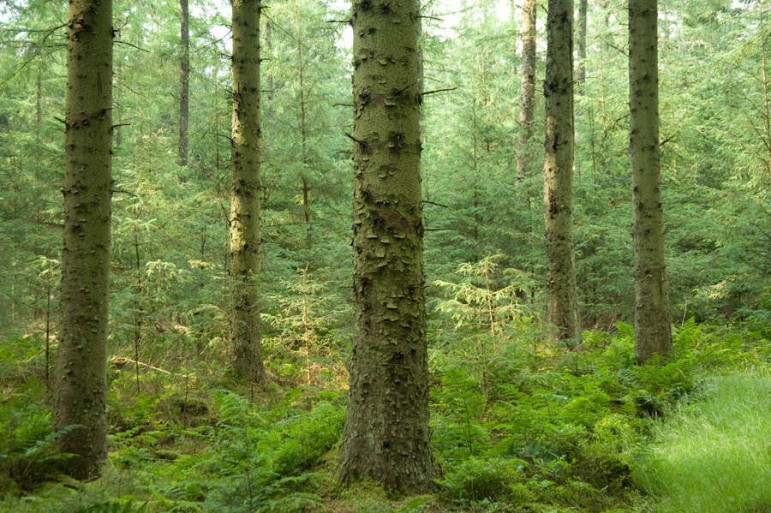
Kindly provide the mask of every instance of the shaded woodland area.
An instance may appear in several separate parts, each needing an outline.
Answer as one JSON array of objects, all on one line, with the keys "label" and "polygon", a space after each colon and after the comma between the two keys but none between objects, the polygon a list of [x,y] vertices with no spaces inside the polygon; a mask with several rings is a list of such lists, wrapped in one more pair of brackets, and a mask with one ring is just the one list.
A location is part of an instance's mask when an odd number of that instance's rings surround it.
[{"label": "shaded woodland area", "polygon": [[756,0],[352,0],[162,0],[158,2],[8,0],[0,8],[0,396],[0,512],[487,512],[770,512],[771,334],[771,8]]}]

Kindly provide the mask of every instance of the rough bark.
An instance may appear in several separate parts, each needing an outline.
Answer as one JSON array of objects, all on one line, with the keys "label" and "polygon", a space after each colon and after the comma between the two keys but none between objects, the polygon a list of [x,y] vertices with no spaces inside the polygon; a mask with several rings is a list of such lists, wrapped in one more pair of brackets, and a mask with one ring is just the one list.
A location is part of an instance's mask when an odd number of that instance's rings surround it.
[{"label": "rough bark", "polygon": [[190,45],[189,36],[189,11],[188,0],[180,0],[180,36],[181,50],[180,73],[179,112],[178,164],[181,166],[186,166],[188,162],[188,144],[189,108],[189,82],[190,66],[189,49]]},{"label": "rough bark", "polygon": [[424,491],[431,487],[434,468],[429,439],[428,380],[423,262],[423,230],[420,173],[419,103],[416,28],[418,10],[416,1],[355,0],[353,4],[354,52],[353,88],[355,109],[354,126],[354,278],[355,324],[354,346],[350,364],[350,391],[341,452],[343,483],[372,478],[393,494]]},{"label": "rough bark", "polygon": [[529,158],[526,149],[529,142],[533,135],[533,126],[535,103],[536,48],[536,15],[537,11],[536,0],[524,0],[522,7],[523,14],[522,27],[523,38],[522,55],[522,67],[519,120],[520,129],[519,142],[519,150],[517,161],[516,181],[519,186],[526,178]]},{"label": "rough bark", "polygon": [[232,0],[233,64],[233,103],[231,140],[233,177],[231,191],[230,246],[232,301],[230,336],[234,354],[233,366],[236,374],[239,378],[261,384],[265,383],[265,373],[261,355],[258,277],[260,262],[260,218],[261,214],[260,195],[260,40],[259,19],[261,4],[259,0]]},{"label": "rough bark", "polygon": [[54,429],[59,432],[58,445],[63,452],[75,454],[68,462],[68,474],[79,479],[97,478],[106,455],[106,429],[105,408],[109,265],[110,253],[112,101],[112,3],[108,0],[70,0],[67,12],[67,84],[65,134],[64,223],[61,293],[62,322],[56,371],[57,384],[54,412]]},{"label": "rough bark", "polygon": [[629,0],[629,30],[630,134],[634,221],[633,227],[635,271],[635,351],[638,362],[643,363],[654,354],[665,354],[671,349],[672,343],[667,280],[665,266],[663,213],[660,180],[658,94],[657,9],[657,0]]},{"label": "rough bark", "polygon": [[577,36],[578,42],[578,62],[576,82],[578,85],[577,93],[583,97],[585,90],[586,70],[585,66],[587,54],[587,22],[588,0],[579,0],[578,23],[578,32]]},{"label": "rough bark", "polygon": [[573,82],[573,0],[549,0],[547,24],[547,58],[544,91],[546,107],[546,128],[544,178],[544,206],[548,268],[548,287],[547,322],[557,330],[555,334],[558,339],[578,339],[580,335],[577,312],[575,265],[573,234],[572,190],[574,131]]}]

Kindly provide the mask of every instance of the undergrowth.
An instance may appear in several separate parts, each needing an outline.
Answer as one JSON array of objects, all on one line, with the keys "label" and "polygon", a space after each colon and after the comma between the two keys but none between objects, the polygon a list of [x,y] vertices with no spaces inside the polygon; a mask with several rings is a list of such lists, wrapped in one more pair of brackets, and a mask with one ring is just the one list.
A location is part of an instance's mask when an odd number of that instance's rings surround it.
[{"label": "undergrowth", "polygon": [[[432,342],[432,437],[439,473],[436,493],[394,501],[364,486],[342,491],[337,484],[336,448],[343,430],[345,390],[334,387],[327,391],[307,384],[273,390],[250,401],[250,391],[234,392],[213,367],[189,367],[170,374],[143,369],[138,386],[134,369],[112,366],[109,402],[110,454],[103,478],[91,483],[74,483],[58,475],[63,456],[56,451],[41,364],[40,341],[30,339],[7,341],[0,352],[2,378],[0,453],[0,510],[17,513],[156,512],[238,512],[427,513],[559,512],[738,511],[758,513],[768,499],[759,481],[770,466],[762,435],[770,431],[768,419],[753,432],[745,428],[762,417],[763,406],[747,406],[743,399],[767,397],[769,348],[767,340],[750,332],[687,322],[675,330],[675,346],[672,356],[643,367],[633,364],[633,327],[621,323],[615,332],[586,332],[581,346],[569,348],[532,339],[539,336],[536,328],[520,325],[490,333],[446,332]],[[718,504],[706,494],[711,486],[727,498],[732,492],[708,476],[736,475],[733,491],[756,489],[738,510],[689,508],[672,490],[696,490],[706,504]],[[703,379],[728,370],[754,372],[749,390],[739,378]],[[711,410],[731,412],[729,420],[712,417]],[[755,459],[747,459],[747,448],[755,448]],[[717,398],[703,404],[701,397]]]},{"label": "undergrowth", "polygon": [[702,400],[677,408],[669,422],[655,428],[655,443],[643,450],[634,467],[636,480],[657,501],[657,513],[771,513],[771,419],[771,375],[766,371],[752,374],[732,374],[711,378],[704,384]]}]

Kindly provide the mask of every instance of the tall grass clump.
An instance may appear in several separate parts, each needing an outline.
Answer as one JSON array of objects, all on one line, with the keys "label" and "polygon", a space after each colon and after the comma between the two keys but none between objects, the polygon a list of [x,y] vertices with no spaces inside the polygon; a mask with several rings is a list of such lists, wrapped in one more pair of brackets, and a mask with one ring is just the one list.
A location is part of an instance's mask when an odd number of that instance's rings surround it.
[{"label": "tall grass clump", "polygon": [[771,375],[767,370],[753,374],[733,374],[712,378],[706,384],[705,397],[683,408],[657,429],[654,443],[633,466],[635,480],[656,500],[656,513],[771,513],[771,414]]}]

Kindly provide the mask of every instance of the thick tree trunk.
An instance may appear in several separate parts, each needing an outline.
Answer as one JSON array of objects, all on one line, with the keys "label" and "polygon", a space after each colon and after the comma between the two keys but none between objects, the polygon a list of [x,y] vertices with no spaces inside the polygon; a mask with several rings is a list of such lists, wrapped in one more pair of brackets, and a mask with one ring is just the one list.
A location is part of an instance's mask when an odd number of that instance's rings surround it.
[{"label": "thick tree trunk", "polygon": [[67,13],[68,56],[67,61],[68,84],[67,88],[65,130],[64,226],[64,240],[61,290],[62,322],[56,372],[57,383],[55,404],[54,427],[59,433],[58,443],[61,450],[75,455],[68,463],[68,472],[75,478],[88,479],[97,477],[106,454],[106,429],[105,408],[111,201],[112,77],[112,3],[108,0],[70,0]]},{"label": "thick tree trunk", "polygon": [[665,266],[663,213],[660,183],[657,40],[657,0],[629,0],[629,27],[630,137],[634,218],[635,298],[635,351],[638,362],[643,363],[654,354],[665,354],[671,349],[672,343],[667,280]]},{"label": "thick tree trunk", "polygon": [[230,338],[234,352],[233,366],[238,377],[260,384],[265,383],[265,373],[261,355],[258,279],[260,263],[260,218],[261,214],[260,195],[260,62],[259,19],[261,4],[259,0],[232,0],[233,64],[232,162],[233,178],[231,194],[230,243],[232,302]]},{"label": "thick tree trunk", "polygon": [[585,94],[585,90],[586,70],[585,66],[587,54],[587,22],[588,0],[579,0],[578,25],[578,64],[576,82],[578,85],[577,93],[582,96]]},{"label": "thick tree trunk", "polygon": [[548,289],[547,322],[557,330],[556,337],[560,339],[578,339],[580,335],[577,311],[575,261],[573,244],[572,179],[574,126],[573,89],[573,0],[549,0],[547,24],[547,58],[544,91],[546,106],[546,128],[544,178],[544,205],[548,267]]},{"label": "thick tree trunk", "polygon": [[353,7],[354,46],[354,141],[354,271],[355,335],[350,367],[350,392],[341,453],[343,483],[368,478],[379,482],[392,493],[424,491],[431,487],[434,468],[429,439],[428,384],[424,282],[422,257],[423,231],[420,174],[419,97],[416,43],[417,4],[416,0],[354,0]]},{"label": "thick tree trunk", "polygon": [[520,129],[519,142],[519,150],[517,160],[516,182],[518,186],[526,179],[529,156],[526,150],[528,143],[533,135],[533,125],[535,105],[536,48],[536,17],[537,9],[536,0],[524,0],[522,7],[523,13],[522,31],[523,35],[522,58],[522,67],[519,120]]},{"label": "thick tree trunk", "polygon": [[179,111],[179,130],[178,153],[178,164],[181,166],[186,166],[188,162],[188,143],[189,109],[189,84],[190,64],[189,49],[190,45],[189,38],[189,17],[188,0],[180,0],[180,33],[181,51],[180,74]]}]

